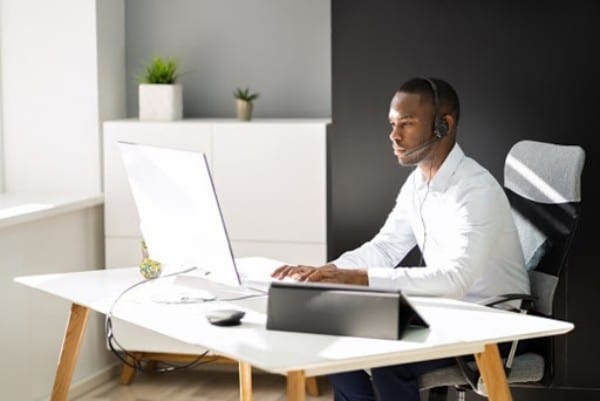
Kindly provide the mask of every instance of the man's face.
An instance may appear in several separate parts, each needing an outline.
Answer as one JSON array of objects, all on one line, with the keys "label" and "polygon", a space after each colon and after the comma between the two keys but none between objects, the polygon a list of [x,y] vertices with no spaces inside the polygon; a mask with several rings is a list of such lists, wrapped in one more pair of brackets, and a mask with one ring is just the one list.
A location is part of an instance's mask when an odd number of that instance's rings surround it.
[{"label": "man's face", "polygon": [[[391,101],[389,113],[389,119],[392,129],[389,137],[392,142],[394,153],[398,159],[399,163],[404,166],[411,166],[417,164],[431,155],[433,148],[433,140],[432,125],[435,112],[433,104],[427,101],[422,101],[420,94],[413,94],[402,92],[397,92]],[[429,143],[425,146],[419,147],[419,146]]]}]

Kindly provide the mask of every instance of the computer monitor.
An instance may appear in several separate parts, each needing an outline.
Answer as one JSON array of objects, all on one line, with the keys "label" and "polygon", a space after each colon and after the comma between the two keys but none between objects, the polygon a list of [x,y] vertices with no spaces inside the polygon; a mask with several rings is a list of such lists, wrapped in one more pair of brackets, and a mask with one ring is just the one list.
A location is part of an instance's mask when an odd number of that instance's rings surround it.
[{"label": "computer monitor", "polygon": [[239,286],[241,283],[234,259],[206,157],[202,152],[180,150],[123,142],[118,143],[141,223],[141,231],[148,248],[150,258],[161,263],[167,271],[179,271],[188,268],[196,267],[195,274],[226,285]]}]

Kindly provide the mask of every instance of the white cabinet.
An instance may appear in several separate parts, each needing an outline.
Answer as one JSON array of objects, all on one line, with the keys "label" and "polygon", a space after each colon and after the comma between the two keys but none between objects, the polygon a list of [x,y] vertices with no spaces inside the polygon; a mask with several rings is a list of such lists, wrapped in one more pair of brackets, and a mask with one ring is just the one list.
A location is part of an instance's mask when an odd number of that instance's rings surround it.
[{"label": "white cabinet", "polygon": [[224,218],[235,256],[265,256],[293,263],[320,264],[326,262],[326,132],[327,120],[257,120],[250,122],[240,122],[236,120],[199,119],[168,122],[141,122],[137,120],[108,121],[104,125],[104,169],[106,260],[107,267],[137,266],[141,258],[139,220],[127,180],[126,174],[116,143],[122,141],[201,151],[207,154]]}]

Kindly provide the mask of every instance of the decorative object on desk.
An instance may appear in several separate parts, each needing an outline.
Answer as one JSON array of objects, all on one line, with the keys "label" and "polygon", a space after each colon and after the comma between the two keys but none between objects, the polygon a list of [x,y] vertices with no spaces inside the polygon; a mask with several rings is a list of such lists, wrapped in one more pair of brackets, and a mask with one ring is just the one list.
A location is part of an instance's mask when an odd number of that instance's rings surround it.
[{"label": "decorative object on desk", "polygon": [[139,266],[140,272],[144,278],[149,279],[155,278],[159,276],[162,270],[162,267],[160,263],[149,258],[144,258]]},{"label": "decorative object on desk", "polygon": [[239,120],[246,121],[250,121],[252,117],[253,105],[253,101],[259,97],[259,93],[250,93],[249,88],[244,89],[236,88],[236,91],[234,92],[234,96],[236,100],[236,104],[237,116]]},{"label": "decorative object on desk", "polygon": [[142,251],[142,260],[139,265],[139,269],[142,276],[147,279],[155,278],[159,276],[162,271],[162,267],[161,263],[153,260],[149,258],[149,256],[146,244],[144,240],[141,241]]},{"label": "decorative object on desk", "polygon": [[176,80],[180,77],[179,66],[177,62],[171,58],[164,59],[160,57],[155,57],[149,64],[144,67],[143,73],[139,74],[137,78],[139,85],[139,119],[146,121],[167,121],[178,120],[182,118],[183,101],[182,98],[182,88],[181,84],[177,84]]}]

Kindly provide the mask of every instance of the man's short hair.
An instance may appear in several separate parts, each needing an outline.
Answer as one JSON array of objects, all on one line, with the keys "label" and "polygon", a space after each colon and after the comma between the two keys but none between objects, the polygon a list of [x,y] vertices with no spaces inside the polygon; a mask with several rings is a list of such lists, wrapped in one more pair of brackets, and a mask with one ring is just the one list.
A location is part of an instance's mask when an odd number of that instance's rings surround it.
[{"label": "man's short hair", "polygon": [[[452,86],[447,82],[441,79],[435,78],[428,78],[436,84],[441,109],[447,108],[458,124],[458,122],[460,115],[460,105],[458,95]],[[397,91],[402,92],[421,95],[423,99],[433,102],[433,90],[431,85],[423,78],[412,78],[404,83]]]}]

